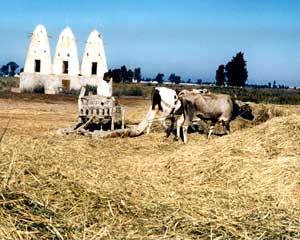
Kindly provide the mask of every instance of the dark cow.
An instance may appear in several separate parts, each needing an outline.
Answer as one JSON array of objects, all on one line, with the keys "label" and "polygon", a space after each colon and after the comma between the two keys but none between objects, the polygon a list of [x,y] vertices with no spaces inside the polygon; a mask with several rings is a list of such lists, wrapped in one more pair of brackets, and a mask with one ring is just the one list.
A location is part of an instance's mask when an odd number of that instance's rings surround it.
[{"label": "dark cow", "polygon": [[178,118],[177,123],[177,137],[179,137],[180,129],[181,125],[183,128],[183,139],[185,144],[187,141],[187,129],[191,122],[198,118],[205,121],[210,120],[211,122],[210,129],[208,134],[208,138],[210,137],[214,129],[215,123],[220,122],[224,126],[225,126],[227,134],[230,132],[230,121],[234,120],[238,115],[245,119],[250,120],[254,119],[251,108],[248,104],[240,106],[234,101],[233,101],[229,95],[217,94],[198,94],[190,91],[184,90],[179,93],[178,96],[181,102],[182,107],[183,111],[183,115]]}]

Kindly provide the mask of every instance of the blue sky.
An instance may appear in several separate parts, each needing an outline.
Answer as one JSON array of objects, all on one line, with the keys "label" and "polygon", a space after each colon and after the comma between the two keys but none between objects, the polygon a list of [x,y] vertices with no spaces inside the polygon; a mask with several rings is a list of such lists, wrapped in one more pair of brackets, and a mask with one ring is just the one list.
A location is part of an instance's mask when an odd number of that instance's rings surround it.
[{"label": "blue sky", "polygon": [[36,25],[40,23],[44,25],[51,37],[50,42],[53,54],[59,34],[66,25],[71,27],[77,40],[79,55],[81,60],[85,42],[93,29],[97,29],[103,35],[108,63],[110,68],[118,67],[124,64],[130,68],[141,67],[144,76],[154,77],[158,72],[164,72],[167,78],[172,71],[186,79],[190,78],[194,80],[201,78],[206,81],[214,80],[215,72],[219,64],[225,64],[239,51],[244,52],[249,74],[249,83],[265,83],[275,81],[281,84],[296,85],[300,86],[300,1],[294,0],[281,1],[277,0],[171,0],[93,0],[85,1],[41,0],[37,1],[27,0],[11,0],[1,2],[0,27],[0,65],[12,60],[23,66],[29,42],[26,32],[32,32]]}]

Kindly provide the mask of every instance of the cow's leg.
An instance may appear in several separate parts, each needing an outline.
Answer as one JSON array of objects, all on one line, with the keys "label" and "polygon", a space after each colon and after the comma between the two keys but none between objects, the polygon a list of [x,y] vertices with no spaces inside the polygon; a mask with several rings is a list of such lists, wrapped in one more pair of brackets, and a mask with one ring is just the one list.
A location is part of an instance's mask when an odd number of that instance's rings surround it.
[{"label": "cow's leg", "polygon": [[189,117],[188,117],[184,119],[183,126],[183,140],[186,145],[187,142],[187,136],[188,132],[187,131],[192,119],[190,116],[191,116],[193,115],[189,114]]},{"label": "cow's leg", "polygon": [[163,113],[161,116],[161,121],[160,119],[162,126],[163,126],[166,131],[168,127],[167,128],[166,119],[166,117]]},{"label": "cow's leg", "polygon": [[183,126],[183,141],[186,145],[187,141],[187,134],[188,124],[187,126]]},{"label": "cow's leg", "polygon": [[187,135],[188,131],[187,131],[189,126],[191,123],[194,117],[194,111],[190,110],[193,108],[189,107],[191,108],[187,107],[189,108],[185,108],[183,112],[184,112],[184,116],[183,129],[183,140],[186,145],[187,141]]},{"label": "cow's leg", "polygon": [[223,128],[223,132],[225,129],[227,135],[228,134],[230,133],[230,127],[229,123],[231,122],[227,121],[221,120],[221,124]]},{"label": "cow's leg", "polygon": [[180,129],[183,125],[184,121],[184,115],[182,115],[184,114],[180,115],[176,122],[176,136],[174,140],[178,140],[180,137]]},{"label": "cow's leg", "polygon": [[[172,109],[167,108],[169,107],[164,107],[164,111],[162,113],[160,117],[162,126],[163,126],[165,131],[167,135],[167,137],[170,135],[173,129],[175,118],[174,120],[174,115],[170,113],[172,113]],[[171,124],[170,129],[167,125],[166,120],[168,116],[170,116],[171,122]]]},{"label": "cow's leg", "polygon": [[175,118],[173,114],[170,119],[171,121],[171,126],[169,128],[168,127],[166,131],[167,135],[166,135],[168,138],[171,134],[174,128]]},{"label": "cow's leg", "polygon": [[228,121],[224,121],[224,124],[226,129],[226,133],[229,134],[230,134],[230,122]]},{"label": "cow's leg", "polygon": [[216,122],[212,122],[210,125],[210,127],[208,135],[208,139],[209,139],[214,130]]},{"label": "cow's leg", "polygon": [[167,124],[166,123],[166,116],[162,116],[161,119],[161,123],[167,135],[167,138],[170,134],[170,133],[172,130],[168,128]]}]

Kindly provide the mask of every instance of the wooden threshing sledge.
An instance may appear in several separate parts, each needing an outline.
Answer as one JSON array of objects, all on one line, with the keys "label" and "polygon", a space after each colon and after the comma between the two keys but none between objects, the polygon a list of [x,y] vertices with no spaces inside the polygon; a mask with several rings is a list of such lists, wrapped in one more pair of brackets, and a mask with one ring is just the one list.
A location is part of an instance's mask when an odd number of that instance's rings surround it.
[{"label": "wooden threshing sledge", "polygon": [[101,137],[136,136],[140,135],[142,132],[137,129],[139,128],[125,128],[125,111],[124,107],[116,101],[114,97],[109,97],[91,94],[91,92],[87,92],[86,88],[82,87],[80,94],[78,98],[78,104],[79,118],[77,123],[74,128],[68,128],[60,129],[59,132],[65,134],[71,134],[88,135],[94,137]]}]

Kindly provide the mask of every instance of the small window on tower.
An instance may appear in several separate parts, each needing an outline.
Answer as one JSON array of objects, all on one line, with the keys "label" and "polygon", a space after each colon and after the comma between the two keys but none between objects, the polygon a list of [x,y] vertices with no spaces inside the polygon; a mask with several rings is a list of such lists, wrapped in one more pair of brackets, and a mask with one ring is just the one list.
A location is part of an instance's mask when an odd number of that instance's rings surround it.
[{"label": "small window on tower", "polygon": [[68,61],[63,61],[63,72],[64,74],[68,74]]},{"label": "small window on tower", "polygon": [[92,67],[91,74],[93,75],[97,75],[97,62],[92,62]]},{"label": "small window on tower", "polygon": [[41,60],[35,60],[35,72],[40,72],[41,68]]}]

